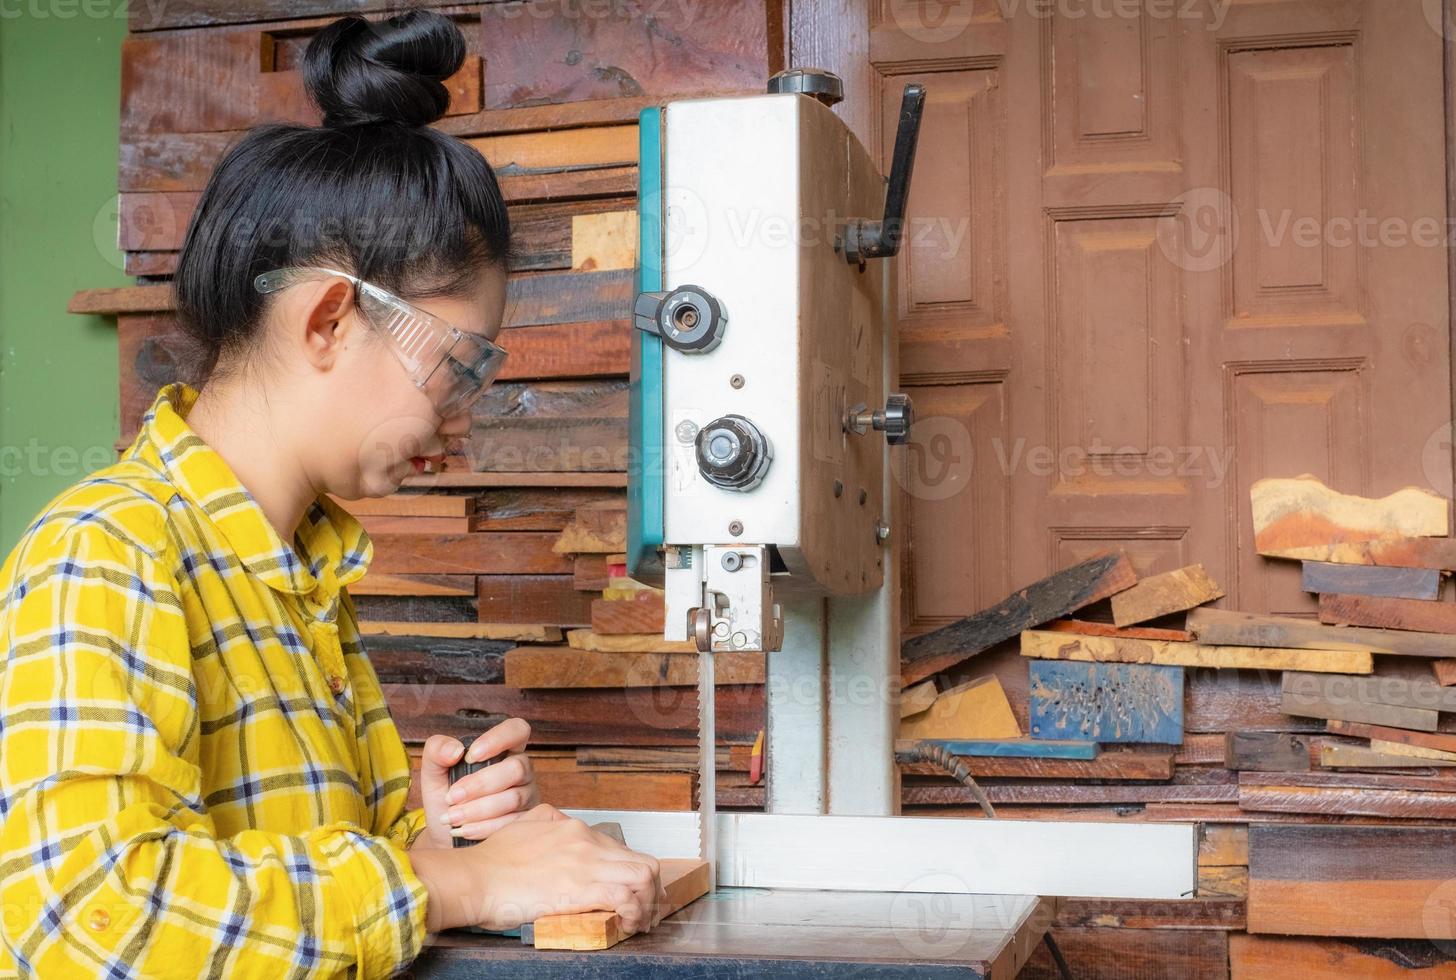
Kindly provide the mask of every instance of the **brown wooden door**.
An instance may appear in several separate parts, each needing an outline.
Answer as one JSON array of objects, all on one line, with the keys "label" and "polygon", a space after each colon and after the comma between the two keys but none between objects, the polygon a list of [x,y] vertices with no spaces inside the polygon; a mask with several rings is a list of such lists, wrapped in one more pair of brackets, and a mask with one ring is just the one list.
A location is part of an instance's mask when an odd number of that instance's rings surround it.
[{"label": "brown wooden door", "polygon": [[887,164],[901,88],[919,81],[929,93],[911,199],[909,243],[898,262],[902,386],[914,396],[920,430],[901,468],[910,497],[905,629],[918,633],[982,607],[1057,568],[1110,546],[1125,548],[1141,573],[1201,561],[1228,590],[1225,607],[1309,614],[1296,563],[1264,561],[1253,553],[1247,489],[1256,478],[1312,473],[1343,491],[1379,496],[1411,483],[1451,493],[1450,386],[1442,52],[1432,0],[882,0],[795,0],[791,56],[795,64],[823,64],[845,75],[850,100],[840,110]]}]

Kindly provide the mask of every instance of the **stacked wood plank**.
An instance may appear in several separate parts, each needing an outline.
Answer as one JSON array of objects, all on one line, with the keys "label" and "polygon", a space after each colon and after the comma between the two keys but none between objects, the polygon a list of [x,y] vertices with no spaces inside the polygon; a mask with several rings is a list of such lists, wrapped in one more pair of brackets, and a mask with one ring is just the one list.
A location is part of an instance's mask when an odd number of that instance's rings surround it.
[{"label": "stacked wood plank", "polygon": [[[1300,560],[1304,587],[1319,596],[1318,619],[1273,616],[1209,607],[1225,592],[1200,564],[1139,577],[1125,556],[1113,552],[1075,564],[971,617],[903,644],[902,758],[919,738],[934,738],[965,763],[1001,817],[1194,820],[1225,843],[1219,862],[1201,868],[1198,894],[1183,903],[1071,903],[1060,910],[1055,933],[1085,961],[1112,963],[1123,949],[1136,962],[1140,938],[1107,927],[1158,931],[1148,943],[1198,975],[1269,976],[1272,963],[1315,964],[1308,975],[1333,975],[1330,964],[1343,963],[1356,975],[1382,975],[1380,959],[1347,937],[1380,938],[1423,975],[1456,975],[1456,948],[1430,942],[1453,938],[1451,874],[1428,862],[1456,827],[1456,660],[1456,604],[1442,600],[1442,578],[1455,564],[1445,499],[1413,488],[1376,500],[1340,495],[1311,477],[1256,482],[1251,493],[1256,548],[1271,559]],[[904,769],[907,812],[981,816],[969,790],[922,761]],[[967,686],[1000,691],[1023,729],[998,739],[992,732],[1001,709],[926,733],[914,723]],[[1033,962],[1033,975],[1052,976],[1050,960]],[[1210,928],[1231,936],[1207,945]]]}]

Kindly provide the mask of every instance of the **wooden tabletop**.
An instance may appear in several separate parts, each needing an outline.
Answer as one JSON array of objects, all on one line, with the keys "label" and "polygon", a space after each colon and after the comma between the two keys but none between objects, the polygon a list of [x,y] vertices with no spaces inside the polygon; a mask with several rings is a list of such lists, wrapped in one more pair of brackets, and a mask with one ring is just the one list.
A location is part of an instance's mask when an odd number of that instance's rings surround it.
[{"label": "wooden tabletop", "polygon": [[1052,902],[1029,896],[982,896],[923,893],[874,893],[725,888],[703,898],[658,925],[651,933],[634,936],[611,949],[584,953],[538,951],[509,938],[450,931],[434,937],[406,975],[424,980],[507,976],[527,978],[631,976],[717,978],[842,976],[845,969],[861,968],[877,977],[956,978],[1014,978],[1041,940],[1052,917]]}]

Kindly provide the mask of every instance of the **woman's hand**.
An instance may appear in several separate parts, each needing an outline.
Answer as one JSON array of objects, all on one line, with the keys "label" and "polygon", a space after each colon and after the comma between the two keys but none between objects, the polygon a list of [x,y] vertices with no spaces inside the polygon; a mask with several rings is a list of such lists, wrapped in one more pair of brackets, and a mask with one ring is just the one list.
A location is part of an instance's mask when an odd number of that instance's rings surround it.
[{"label": "woman's hand", "polygon": [[[511,718],[481,734],[468,749],[456,738],[440,734],[432,735],[425,744],[421,764],[421,788],[426,821],[425,831],[416,839],[415,846],[450,848],[456,835],[472,841],[484,840],[540,803],[531,763],[524,751],[530,735],[530,725],[520,718]],[[503,752],[509,753],[507,758],[459,780],[452,786],[449,782],[449,770],[465,754],[468,762],[491,758]]]},{"label": "woman's hand", "polygon": [[493,834],[481,844],[446,855],[433,848],[413,857],[414,869],[428,890],[427,931],[434,932],[463,925],[477,925],[496,930],[509,929],[549,914],[605,910],[617,913],[626,932],[648,931],[660,917],[667,898],[661,886],[659,862],[653,857],[633,851],[605,835],[547,805],[540,805]]}]

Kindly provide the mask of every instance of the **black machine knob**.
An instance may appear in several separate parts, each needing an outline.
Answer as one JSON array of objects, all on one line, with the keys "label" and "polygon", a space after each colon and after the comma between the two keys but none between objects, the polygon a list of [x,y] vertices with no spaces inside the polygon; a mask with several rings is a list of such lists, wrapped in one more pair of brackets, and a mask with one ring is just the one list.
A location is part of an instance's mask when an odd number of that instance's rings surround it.
[{"label": "black machine knob", "polygon": [[668,292],[643,292],[638,295],[634,308],[634,326],[649,333],[659,335],[668,346],[683,353],[700,354],[710,352],[721,342],[728,320],[726,312],[718,299],[700,286],[686,284]]},{"label": "black machine knob", "polygon": [[888,443],[892,445],[902,444],[908,440],[913,419],[913,406],[909,396],[904,394],[890,394],[887,399],[886,407],[882,413],[877,413],[873,423],[876,429],[884,431]]},{"label": "black machine knob", "polygon": [[863,404],[856,405],[845,419],[845,430],[862,435],[871,429],[883,432],[889,444],[898,445],[908,441],[913,421],[913,407],[910,397],[905,394],[898,393],[888,395],[885,408],[881,410],[868,411]]},{"label": "black machine knob", "polygon": [[[503,752],[489,759],[468,763],[464,759],[463,755],[460,761],[451,766],[448,776],[448,781],[451,786],[459,779],[469,774],[505,760],[509,753]],[[507,715],[491,715],[486,718],[486,728],[491,728],[507,719]],[[452,843],[455,848],[472,846],[480,842],[456,836]],[[467,754],[470,746],[475,741],[475,737],[465,740]]]},{"label": "black machine knob", "polygon": [[830,108],[843,100],[843,84],[841,78],[832,72],[817,68],[797,68],[784,70],[776,73],[770,78],[767,89],[770,94],[795,93],[811,96]]},{"label": "black machine knob", "polygon": [[752,490],[762,483],[772,459],[772,450],[768,441],[752,422],[740,415],[726,415],[702,427],[696,438],[696,456],[699,469],[706,480],[720,488],[745,492]]}]

